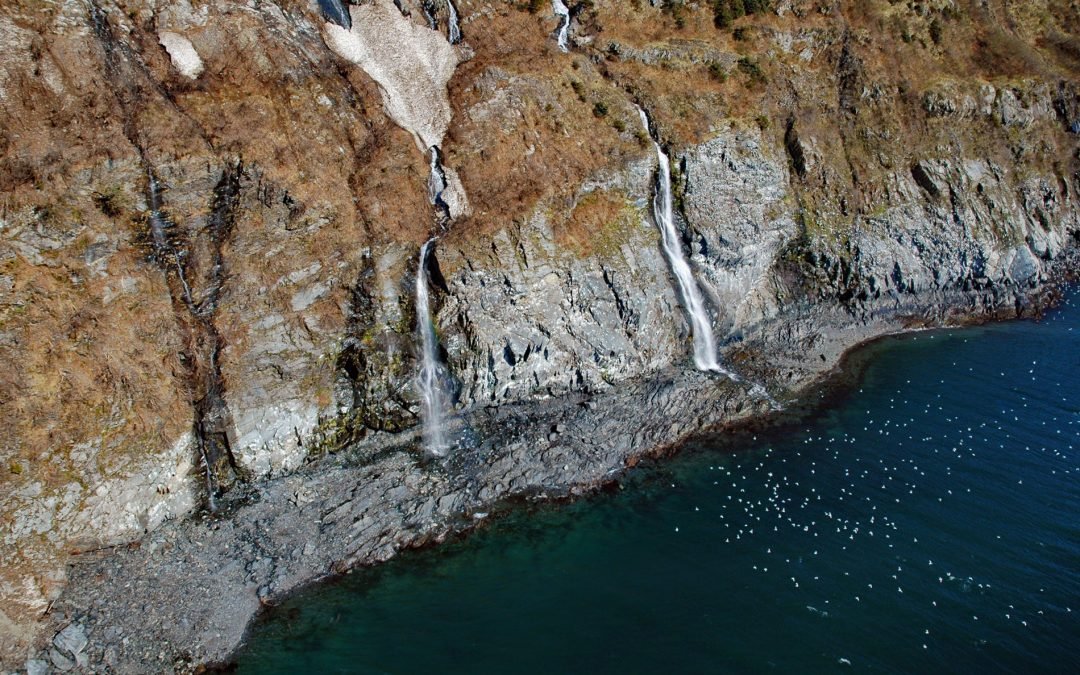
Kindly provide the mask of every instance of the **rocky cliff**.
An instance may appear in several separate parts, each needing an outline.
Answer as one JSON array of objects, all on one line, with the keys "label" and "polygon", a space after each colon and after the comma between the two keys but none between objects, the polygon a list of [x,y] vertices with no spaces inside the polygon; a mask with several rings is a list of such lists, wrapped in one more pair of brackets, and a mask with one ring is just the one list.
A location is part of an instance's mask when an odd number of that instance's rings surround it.
[{"label": "rocky cliff", "polygon": [[[795,398],[851,345],[890,330],[975,318],[1022,315],[1070,270],[1080,234],[1080,10],[1065,0],[779,1],[768,3],[588,0],[570,5],[568,52],[555,41],[560,19],[545,2],[397,2],[60,0],[6,3],[0,13],[0,421],[0,657],[19,666],[59,621],[52,608],[65,588],[68,564],[227,502],[214,521],[259,524],[262,511],[230,516],[237,495],[262,494],[280,510],[303,506],[289,475],[334,463],[341,450],[365,467],[392,446],[403,487],[363,473],[334,474],[339,482],[373,480],[365,505],[386,511],[418,495],[460,495],[429,506],[423,498],[375,536],[349,521],[324,546],[313,533],[305,564],[286,581],[245,590],[245,578],[276,578],[247,568],[223,587],[247,592],[241,623],[215,652],[175,648],[194,662],[226,654],[259,601],[349,561],[367,563],[455,528],[453,517],[509,495],[599,481],[609,468],[705,425],[756,409],[716,403],[740,386],[684,374],[663,398],[642,384],[690,367],[689,328],[651,213],[657,161],[635,106],[645,109],[670,156],[682,245],[703,290],[726,365],[779,400]],[[608,410],[623,426],[602,426],[619,447],[598,450],[582,431],[576,447],[548,437],[492,450],[487,472],[457,467],[466,489],[424,462],[416,442],[418,343],[413,295],[419,246],[434,233],[441,236],[428,263],[440,341],[456,409],[474,430],[461,458],[488,446],[477,431],[535,419],[501,419],[497,407],[631,395],[663,401],[664,420],[624,414],[628,399]],[[63,643],[52,665],[83,663],[91,652]],[[428,189],[434,155],[447,185],[434,205]],[[185,640],[210,639],[193,627]]]}]

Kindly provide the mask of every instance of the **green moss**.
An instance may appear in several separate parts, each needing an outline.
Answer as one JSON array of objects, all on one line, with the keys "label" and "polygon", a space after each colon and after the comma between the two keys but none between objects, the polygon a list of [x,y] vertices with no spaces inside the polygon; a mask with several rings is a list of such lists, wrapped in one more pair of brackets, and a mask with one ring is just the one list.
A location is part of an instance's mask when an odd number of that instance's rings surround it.
[{"label": "green moss", "polygon": [[740,71],[747,76],[751,83],[756,84],[763,84],[767,83],[768,79],[757,60],[745,55],[738,60],[737,66]]}]

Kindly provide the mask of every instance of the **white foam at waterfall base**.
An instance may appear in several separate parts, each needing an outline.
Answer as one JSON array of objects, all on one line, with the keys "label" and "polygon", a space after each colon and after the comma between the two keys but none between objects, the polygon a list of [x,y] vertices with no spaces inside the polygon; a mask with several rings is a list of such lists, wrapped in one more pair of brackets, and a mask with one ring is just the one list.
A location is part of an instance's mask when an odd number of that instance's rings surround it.
[{"label": "white foam at waterfall base", "polygon": [[[654,138],[653,143],[658,158],[660,173],[653,202],[654,219],[661,232],[663,250],[676,277],[683,302],[691,321],[695,365],[700,370],[731,374],[718,363],[710,319],[704,304],[697,282],[684,256],[674,222],[669,158]],[[647,133],[652,137],[647,115],[638,107],[641,119]]]},{"label": "white foam at waterfall base", "polygon": [[420,250],[416,280],[416,308],[418,327],[420,333],[422,350],[418,385],[422,399],[422,418],[426,450],[436,456],[445,456],[450,449],[446,439],[444,416],[445,396],[442,383],[441,366],[438,361],[438,342],[431,314],[429,292],[429,276],[427,270],[427,257],[437,238],[427,240]]}]

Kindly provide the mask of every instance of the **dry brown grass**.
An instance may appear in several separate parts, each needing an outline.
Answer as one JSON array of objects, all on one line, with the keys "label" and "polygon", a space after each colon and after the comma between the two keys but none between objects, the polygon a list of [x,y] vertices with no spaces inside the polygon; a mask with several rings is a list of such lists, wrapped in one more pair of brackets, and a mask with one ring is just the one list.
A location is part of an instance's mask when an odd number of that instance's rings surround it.
[{"label": "dry brown grass", "polygon": [[556,218],[553,229],[556,243],[561,247],[572,252],[579,257],[590,257],[611,253],[612,242],[623,241],[618,235],[626,228],[633,225],[635,211],[629,208],[625,194],[608,191],[595,191],[583,197],[563,219]]},{"label": "dry brown grass", "polygon": [[[545,17],[509,9],[492,20],[468,23],[468,42],[476,51],[474,58],[460,66],[449,88],[455,113],[445,147],[447,165],[455,168],[460,174],[474,211],[472,216],[455,223],[455,232],[473,235],[495,231],[527,216],[540,200],[569,196],[585,178],[606,167],[614,167],[640,151],[632,132],[632,117],[623,96],[588,60],[578,55],[559,54],[548,34]],[[596,116],[598,103],[609,110],[601,119]]]}]

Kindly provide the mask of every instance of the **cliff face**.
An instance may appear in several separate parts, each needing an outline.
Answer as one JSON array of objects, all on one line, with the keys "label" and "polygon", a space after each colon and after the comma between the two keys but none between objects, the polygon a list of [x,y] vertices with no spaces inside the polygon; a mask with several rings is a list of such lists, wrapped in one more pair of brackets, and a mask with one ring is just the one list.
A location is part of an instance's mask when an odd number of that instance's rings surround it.
[{"label": "cliff face", "polygon": [[[130,541],[242,484],[288,474],[308,459],[352,445],[379,444],[418,424],[416,319],[412,296],[419,244],[441,230],[431,267],[438,330],[459,410],[571,394],[594,394],[688,361],[690,333],[650,212],[657,160],[634,105],[645,108],[673,160],[677,222],[728,364],[780,397],[833,366],[841,350],[862,338],[908,325],[1022,312],[1026,298],[1058,273],[1079,238],[1080,14],[1070,3],[942,0],[919,3],[778,0],[765,12],[727,22],[704,4],[595,1],[572,6],[568,54],[553,39],[559,20],[545,3],[462,2],[460,44],[448,43],[448,6],[378,0],[353,6],[292,0],[227,3],[74,1],[9,3],[0,12],[0,414],[7,431],[0,442],[0,656],[19,661],[63,584],[69,555]],[[447,228],[427,192],[432,144],[445,167]]]}]

